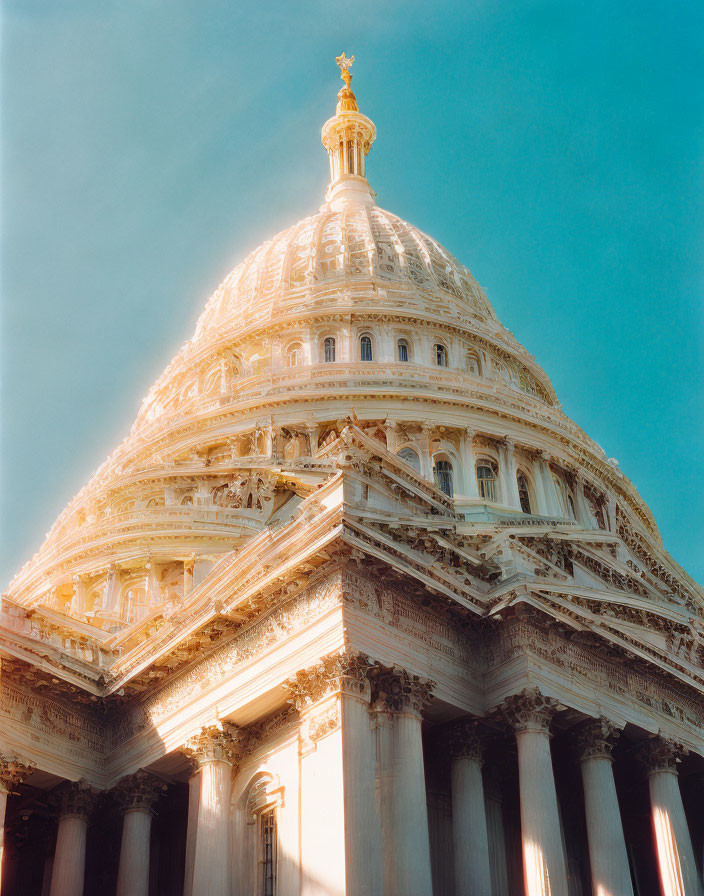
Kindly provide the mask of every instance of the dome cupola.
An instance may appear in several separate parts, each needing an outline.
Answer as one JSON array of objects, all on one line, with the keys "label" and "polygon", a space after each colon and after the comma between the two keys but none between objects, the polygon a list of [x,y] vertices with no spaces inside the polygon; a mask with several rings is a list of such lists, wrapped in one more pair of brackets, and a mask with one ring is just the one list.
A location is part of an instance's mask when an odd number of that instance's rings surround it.
[{"label": "dome cupola", "polygon": [[340,69],[344,86],[338,93],[338,102],[335,115],[324,124],[321,134],[322,142],[328,152],[330,163],[331,179],[326,192],[326,200],[333,208],[348,201],[362,202],[370,205],[374,203],[373,192],[365,176],[365,160],[376,137],[376,127],[370,119],[359,111],[356,98],[350,86],[352,76],[350,70],[355,56],[347,58],[344,52],[335,59]]}]

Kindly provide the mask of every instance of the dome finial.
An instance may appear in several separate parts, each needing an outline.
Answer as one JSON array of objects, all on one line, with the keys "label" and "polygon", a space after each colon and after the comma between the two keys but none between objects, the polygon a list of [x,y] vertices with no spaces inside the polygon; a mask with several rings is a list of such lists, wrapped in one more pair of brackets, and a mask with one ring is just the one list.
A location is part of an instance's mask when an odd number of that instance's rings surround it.
[{"label": "dome finial", "polygon": [[356,98],[350,87],[352,76],[349,70],[353,64],[355,59],[354,55],[348,58],[344,52],[336,58],[336,62],[340,69],[341,73],[341,78],[344,82],[345,86],[338,92],[337,114],[348,111],[358,111],[358,107]]},{"label": "dome finial", "polygon": [[373,194],[365,176],[365,159],[376,136],[376,129],[372,121],[359,111],[356,98],[350,87],[352,77],[350,70],[355,58],[353,54],[350,58],[343,52],[336,59],[344,85],[338,93],[338,101],[335,116],[328,120],[323,127],[321,137],[330,159],[331,179],[325,198],[330,202],[337,199],[341,201],[354,200],[368,203],[373,201]]},{"label": "dome finial", "polygon": [[349,71],[354,62],[355,58],[353,54],[350,58],[347,58],[344,51],[340,56],[336,57],[336,62],[341,71],[341,77],[345,83],[347,88],[349,89],[352,76]]}]

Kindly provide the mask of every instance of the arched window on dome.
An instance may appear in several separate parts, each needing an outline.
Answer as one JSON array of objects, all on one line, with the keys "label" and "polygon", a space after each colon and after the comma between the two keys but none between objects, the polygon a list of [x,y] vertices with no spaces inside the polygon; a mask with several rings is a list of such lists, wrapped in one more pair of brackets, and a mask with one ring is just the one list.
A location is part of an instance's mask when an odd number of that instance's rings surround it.
[{"label": "arched window on dome", "polygon": [[397,340],[397,355],[398,361],[404,363],[410,361],[410,346],[408,340],[404,338]]},{"label": "arched window on dome", "polygon": [[373,349],[371,336],[365,334],[360,337],[360,357],[361,361],[373,361]]},{"label": "arched window on dome", "polygon": [[324,341],[324,361],[327,363],[335,362],[336,358],[336,348],[335,339],[332,337],[327,337]]},{"label": "arched window on dome", "polygon": [[435,485],[449,497],[453,497],[454,492],[453,483],[453,467],[451,462],[444,458],[435,459],[433,470]]},{"label": "arched window on dome", "polygon": [[286,350],[286,366],[291,367],[301,366],[303,359],[303,354],[302,345],[299,343],[291,343]]},{"label": "arched window on dome", "polygon": [[492,461],[482,459],[477,462],[476,469],[477,480],[480,497],[487,501],[496,502],[497,498],[496,489],[497,473],[497,469],[495,465]]},{"label": "arched window on dome", "polygon": [[420,459],[418,453],[413,448],[405,447],[398,452],[398,457],[400,458],[417,472],[420,472]]},{"label": "arched window on dome", "polygon": [[434,346],[434,356],[435,364],[440,367],[448,367],[448,354],[446,346],[441,343],[436,343]]},{"label": "arched window on dome", "polygon": [[192,495],[188,494],[183,496],[180,503],[183,506],[188,506],[193,505],[193,499]]},{"label": "arched window on dome", "polygon": [[530,491],[528,481],[526,476],[520,469],[517,473],[517,483],[519,500],[522,512],[528,514],[532,514]]},{"label": "arched window on dome", "polygon": [[481,376],[481,367],[479,359],[476,353],[469,351],[465,357],[465,370],[472,375]]}]

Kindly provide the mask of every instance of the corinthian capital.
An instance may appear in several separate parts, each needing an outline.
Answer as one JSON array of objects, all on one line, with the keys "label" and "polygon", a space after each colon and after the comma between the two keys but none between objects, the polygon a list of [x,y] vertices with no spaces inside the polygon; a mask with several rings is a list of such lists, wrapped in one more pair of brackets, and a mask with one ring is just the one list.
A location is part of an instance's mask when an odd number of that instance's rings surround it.
[{"label": "corinthian capital", "polygon": [[243,738],[238,727],[232,723],[225,721],[219,721],[215,724],[203,727],[200,733],[189,739],[184,745],[182,751],[198,766],[214,761],[226,762],[232,765],[236,764],[240,757],[243,750]]},{"label": "corinthian capital", "polygon": [[292,695],[292,702],[300,713],[333,693],[345,693],[368,701],[370,692],[368,674],[372,666],[368,658],[360,654],[344,651],[323,658],[319,663],[300,672],[288,679],[286,685]]},{"label": "corinthian capital", "polygon": [[484,752],[486,744],[486,736],[475,719],[463,719],[451,724],[447,729],[447,740],[448,752],[452,758],[467,758],[472,759],[483,764]]},{"label": "corinthian capital", "polygon": [[18,786],[33,771],[34,763],[21,761],[17,757],[0,754],[0,790],[11,792],[12,788]]},{"label": "corinthian capital", "polygon": [[579,757],[582,761],[594,758],[611,758],[612,751],[618,740],[619,730],[603,716],[598,719],[589,720],[576,730],[576,744]]},{"label": "corinthian capital", "polygon": [[423,709],[430,699],[435,682],[423,679],[416,675],[412,675],[405,670],[396,668],[392,669],[377,667],[372,674],[372,690],[373,708],[378,711],[385,712],[410,712],[420,715]]},{"label": "corinthian capital", "polygon": [[689,752],[679,743],[661,736],[657,736],[645,742],[639,751],[639,757],[649,773],[661,771],[669,771],[677,773],[677,768],[682,759]]},{"label": "corinthian capital", "polygon": [[548,732],[553,717],[558,707],[557,701],[543,695],[537,687],[525,688],[521,693],[507,698],[501,708],[509,724],[518,732],[530,730]]},{"label": "corinthian capital", "polygon": [[51,799],[58,809],[59,817],[71,815],[87,818],[93,810],[98,794],[84,779],[73,782],[65,782],[54,789],[51,793]]},{"label": "corinthian capital", "polygon": [[123,812],[134,810],[150,811],[153,805],[166,790],[167,784],[155,776],[143,770],[140,770],[133,774],[122,778],[114,789],[114,795]]}]

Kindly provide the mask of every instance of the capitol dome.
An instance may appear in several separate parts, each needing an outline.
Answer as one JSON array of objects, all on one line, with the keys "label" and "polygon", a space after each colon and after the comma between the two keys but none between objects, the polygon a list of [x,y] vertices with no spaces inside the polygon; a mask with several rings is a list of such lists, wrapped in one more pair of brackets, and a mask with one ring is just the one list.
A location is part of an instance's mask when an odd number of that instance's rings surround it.
[{"label": "capitol dome", "polygon": [[86,893],[270,896],[437,896],[441,893],[546,896],[599,892],[629,896],[660,876],[663,894],[701,894],[698,864],[704,825],[695,783],[704,770],[704,593],[665,551],[651,513],[616,463],[562,411],[546,373],[502,325],[473,275],[434,240],[378,206],[364,169],[377,129],[358,109],[345,54],[336,114],[322,127],[332,175],[322,209],[257,248],[215,291],[189,340],[151,388],[128,435],[63,512],[37,553],[12,581],[0,607],[0,822],[4,820],[3,894],[40,896],[50,875],[52,896]]},{"label": "capitol dome", "polygon": [[[377,131],[360,110],[348,83],[340,92],[336,114],[323,126],[322,139],[330,160],[331,179],[321,209],[261,245],[230,273],[208,301],[192,339],[183,346],[148,393],[130,433],[58,519],[39,552],[14,580],[8,593],[21,602],[73,609],[88,605],[90,623],[109,627],[130,625],[154,604],[176,600],[179,567],[197,568],[196,581],[222,556],[265,528],[281,500],[282,464],[298,468],[340,434],[346,421],[354,420],[424,478],[441,484],[465,520],[553,519],[616,530],[620,512],[661,549],[655,521],[635,489],[598,445],[562,413],[548,376],[498,319],[486,295],[469,270],[433,238],[379,206],[364,170]],[[269,493],[253,507],[250,486],[236,487],[256,470]],[[139,611],[125,610],[129,592],[141,603]],[[100,608],[111,606],[106,622]]]}]

